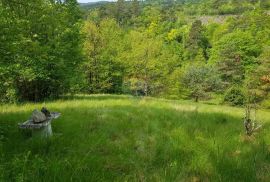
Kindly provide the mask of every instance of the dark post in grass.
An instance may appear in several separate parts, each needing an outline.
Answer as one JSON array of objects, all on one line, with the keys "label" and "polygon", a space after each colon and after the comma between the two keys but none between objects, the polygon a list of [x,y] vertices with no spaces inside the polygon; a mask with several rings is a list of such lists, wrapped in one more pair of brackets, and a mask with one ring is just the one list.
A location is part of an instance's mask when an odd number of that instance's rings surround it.
[{"label": "dark post in grass", "polygon": [[19,128],[24,130],[31,131],[32,136],[36,136],[40,137],[45,138],[52,136],[53,132],[52,131],[51,123],[53,119],[55,119],[59,118],[61,114],[56,112],[49,112],[46,108],[42,108],[42,110],[41,111],[35,110],[33,111],[32,116],[31,118],[23,123],[19,123]]}]

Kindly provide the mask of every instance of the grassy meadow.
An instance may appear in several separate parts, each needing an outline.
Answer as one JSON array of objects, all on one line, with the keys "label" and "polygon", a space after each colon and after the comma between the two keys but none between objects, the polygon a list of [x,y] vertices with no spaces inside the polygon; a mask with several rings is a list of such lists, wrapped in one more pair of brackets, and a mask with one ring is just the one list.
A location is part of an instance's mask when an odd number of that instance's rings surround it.
[{"label": "grassy meadow", "polygon": [[[225,106],[196,103],[189,101],[166,100],[150,98],[137,98],[129,96],[99,95],[79,96],[40,104],[27,103],[19,105],[0,105],[0,181],[122,181],[177,181],[181,182],[218,181],[230,182],[251,181],[270,181],[270,111],[258,111],[258,120],[264,123],[262,130],[251,137],[247,137],[244,132],[242,120],[244,109]],[[40,108],[45,105],[49,110],[61,112],[62,116],[52,123],[54,135],[50,139],[44,140],[23,134],[18,128],[17,124],[26,120],[35,108]]]}]

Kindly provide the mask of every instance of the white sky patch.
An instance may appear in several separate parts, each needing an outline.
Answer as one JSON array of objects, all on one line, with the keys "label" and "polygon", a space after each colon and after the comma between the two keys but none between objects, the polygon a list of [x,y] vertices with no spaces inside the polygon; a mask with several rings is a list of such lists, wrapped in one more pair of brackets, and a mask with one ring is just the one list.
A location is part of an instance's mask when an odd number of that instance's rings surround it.
[{"label": "white sky patch", "polygon": [[79,3],[84,3],[93,2],[106,1],[117,1],[115,0],[78,0]]}]

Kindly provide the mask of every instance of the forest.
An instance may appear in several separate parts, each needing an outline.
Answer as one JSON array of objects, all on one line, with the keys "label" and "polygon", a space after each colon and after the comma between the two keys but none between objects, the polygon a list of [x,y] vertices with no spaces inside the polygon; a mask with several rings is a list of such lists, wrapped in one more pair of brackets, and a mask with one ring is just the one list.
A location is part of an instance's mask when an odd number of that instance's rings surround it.
[{"label": "forest", "polygon": [[0,7],[1,18],[0,65],[0,102],[41,101],[45,99],[57,98],[62,95],[67,94],[85,93],[90,94],[102,93],[117,94],[129,94],[139,96],[149,96],[173,99],[213,100],[218,99],[220,103],[227,103],[233,105],[243,105],[247,96],[264,107],[270,107],[269,95],[270,85],[270,53],[270,18],[269,14],[270,4],[269,0],[178,0],[140,1],[136,0],[128,1],[121,0],[87,6],[81,6],[74,0],[34,0],[30,2],[23,0],[16,1],[10,0],[1,0]]}]

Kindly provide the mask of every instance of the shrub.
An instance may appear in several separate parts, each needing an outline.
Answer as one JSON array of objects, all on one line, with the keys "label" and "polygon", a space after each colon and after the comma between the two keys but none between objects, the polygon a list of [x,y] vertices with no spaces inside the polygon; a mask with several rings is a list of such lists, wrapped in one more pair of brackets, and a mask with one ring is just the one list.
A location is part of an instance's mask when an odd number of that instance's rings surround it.
[{"label": "shrub", "polygon": [[268,109],[270,109],[270,98],[265,100],[262,102],[262,107]]},{"label": "shrub", "polygon": [[190,96],[194,98],[196,102],[200,99],[209,97],[209,93],[213,92],[218,90],[221,84],[221,81],[216,71],[213,67],[204,65],[194,65],[196,66],[191,66],[187,68],[182,76],[181,80],[184,87],[190,90]]},{"label": "shrub", "polygon": [[244,103],[245,99],[245,95],[242,89],[238,87],[233,87],[229,89],[228,89],[226,93],[225,94],[224,98],[224,102],[228,103],[234,106],[242,106]]}]

